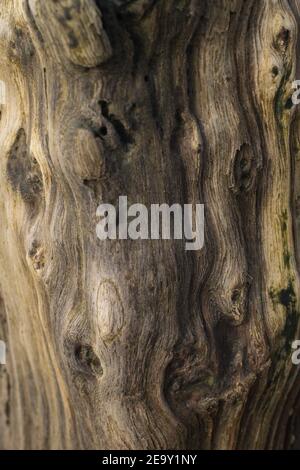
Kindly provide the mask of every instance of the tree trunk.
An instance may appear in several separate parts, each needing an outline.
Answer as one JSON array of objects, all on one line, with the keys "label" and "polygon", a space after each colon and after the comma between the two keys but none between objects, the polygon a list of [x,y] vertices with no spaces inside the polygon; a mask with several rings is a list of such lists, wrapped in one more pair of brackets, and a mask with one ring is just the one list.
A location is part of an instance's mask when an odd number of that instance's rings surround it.
[{"label": "tree trunk", "polygon": [[[300,0],[283,0],[2,0],[0,15],[0,79],[2,83],[0,134],[0,337],[7,345],[7,366],[0,366],[0,448],[24,449],[250,449],[299,447],[300,385],[299,369],[291,362],[291,345],[299,333],[300,199],[300,112],[291,102],[299,55]],[[181,240],[99,240],[96,235],[96,208],[102,202],[117,205],[119,196],[127,194],[129,203],[205,204],[205,247],[200,251],[186,251]]]}]

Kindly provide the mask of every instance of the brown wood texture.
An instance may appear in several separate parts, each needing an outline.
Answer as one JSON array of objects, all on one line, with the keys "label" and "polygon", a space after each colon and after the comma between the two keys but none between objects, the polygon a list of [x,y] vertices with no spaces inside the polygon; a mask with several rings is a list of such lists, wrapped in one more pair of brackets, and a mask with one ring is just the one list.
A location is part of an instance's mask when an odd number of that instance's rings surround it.
[{"label": "brown wood texture", "polygon": [[[300,78],[299,53],[300,0],[0,0],[0,79],[5,85],[5,103],[0,105],[0,336],[7,344],[7,366],[0,366],[0,449],[278,449],[299,446],[300,385],[299,368],[291,363],[291,342],[299,338],[300,194],[300,113],[291,103],[292,81]],[[205,247],[199,251],[185,251],[183,242],[168,240],[118,240],[103,242],[96,238],[96,207],[102,202],[117,205],[119,195],[127,195],[129,203],[205,203]]]}]

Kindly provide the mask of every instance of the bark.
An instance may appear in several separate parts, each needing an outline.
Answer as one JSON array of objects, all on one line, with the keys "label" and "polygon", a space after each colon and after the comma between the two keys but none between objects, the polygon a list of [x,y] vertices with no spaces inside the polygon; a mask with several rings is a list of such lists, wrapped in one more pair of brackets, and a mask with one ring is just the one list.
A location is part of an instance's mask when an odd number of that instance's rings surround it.
[{"label": "bark", "polygon": [[[299,337],[300,195],[300,115],[291,102],[292,82],[298,77],[300,0],[131,0],[0,0],[0,79],[5,85],[5,103],[1,105],[0,138],[0,336],[8,345],[7,366],[0,366],[0,447],[22,449],[139,449],[277,449],[299,447],[300,386],[299,369],[291,363],[291,342]],[[96,236],[96,209],[100,202],[116,204],[120,195],[127,195],[130,203],[205,203],[206,218],[205,245],[201,251],[186,252],[182,241],[99,241]]]}]

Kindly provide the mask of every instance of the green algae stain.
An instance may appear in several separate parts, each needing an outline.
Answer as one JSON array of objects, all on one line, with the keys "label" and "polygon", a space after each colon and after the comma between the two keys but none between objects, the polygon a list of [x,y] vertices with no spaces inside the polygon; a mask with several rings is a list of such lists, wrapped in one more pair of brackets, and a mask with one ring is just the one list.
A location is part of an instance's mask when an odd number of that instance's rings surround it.
[{"label": "green algae stain", "polygon": [[294,289],[291,281],[290,280],[286,289],[284,289],[280,290],[278,296],[279,302],[283,305],[288,309],[290,309],[292,305],[294,307],[296,303],[296,297]]},{"label": "green algae stain", "polygon": [[285,340],[285,344],[284,346],[286,353],[290,354],[291,350],[291,343],[295,338],[299,317],[299,312],[296,307],[297,303],[296,295],[294,289],[292,280],[289,280],[287,287],[276,291],[277,290],[271,289],[269,293],[272,300],[274,307],[277,304],[281,305],[285,308],[287,313],[286,318],[285,326],[282,332],[282,335]]},{"label": "green algae stain", "polygon": [[290,269],[290,262],[291,256],[288,250],[285,249],[284,252],[283,257],[284,255],[284,264],[287,269]]},{"label": "green algae stain", "polygon": [[288,248],[288,236],[287,231],[288,227],[287,223],[288,219],[288,215],[287,210],[284,210],[280,218],[280,222],[283,241],[283,256],[284,266],[289,270],[290,270],[291,264],[291,255]]}]

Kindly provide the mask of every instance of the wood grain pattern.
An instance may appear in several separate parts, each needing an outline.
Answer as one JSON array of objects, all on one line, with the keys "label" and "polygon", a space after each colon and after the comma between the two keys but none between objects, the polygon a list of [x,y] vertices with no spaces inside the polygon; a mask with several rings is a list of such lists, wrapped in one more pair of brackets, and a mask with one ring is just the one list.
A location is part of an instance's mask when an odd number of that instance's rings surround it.
[{"label": "wood grain pattern", "polygon": [[[291,448],[299,445],[300,387],[299,369],[291,363],[291,342],[299,337],[300,109],[291,105],[292,81],[300,76],[299,51],[300,0],[130,0],[0,0],[0,80],[5,83],[5,104],[1,104],[0,139],[0,337],[8,344],[8,365],[0,368],[0,448],[67,449],[206,449]],[[127,195],[130,203],[205,203],[206,213],[205,249],[186,253],[183,241],[99,241],[96,236],[96,208],[102,202],[117,205],[119,195]]]}]

